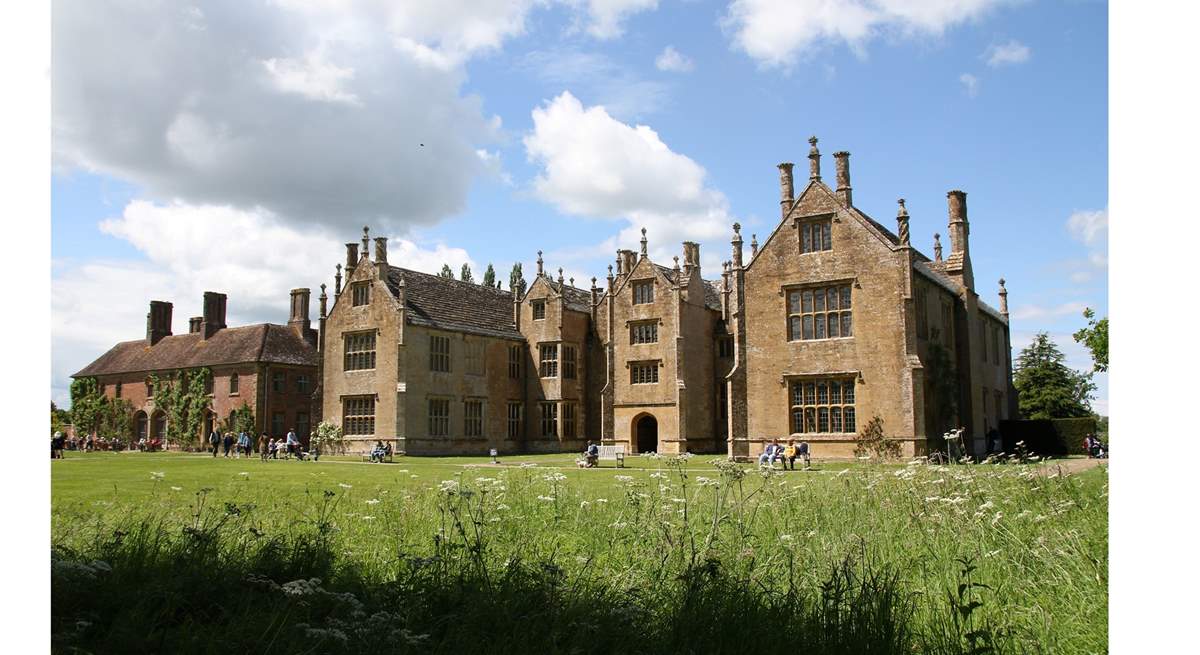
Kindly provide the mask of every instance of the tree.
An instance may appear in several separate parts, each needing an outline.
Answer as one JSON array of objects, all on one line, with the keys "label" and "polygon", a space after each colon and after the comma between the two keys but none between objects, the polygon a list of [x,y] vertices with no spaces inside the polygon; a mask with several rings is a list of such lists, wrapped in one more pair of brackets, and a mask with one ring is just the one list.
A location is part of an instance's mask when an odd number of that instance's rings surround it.
[{"label": "tree", "polygon": [[101,419],[101,413],[104,409],[102,398],[96,378],[92,377],[82,377],[72,381],[70,389],[72,407],[71,414],[77,435],[84,436],[92,434],[97,428]]},{"label": "tree", "polygon": [[454,279],[454,275],[452,270],[448,264],[444,264],[438,276],[449,279]]},{"label": "tree", "polygon": [[510,290],[518,297],[524,296],[527,286],[522,271],[522,264],[518,262],[513,264],[510,274]]},{"label": "tree", "polygon": [[1015,366],[1014,383],[1019,395],[1019,410],[1024,419],[1078,418],[1091,416],[1089,402],[1096,387],[1091,378],[1092,374],[1075,371],[1064,365],[1065,357],[1045,332],[1037,334],[1031,344],[1021,351]]},{"label": "tree", "polygon": [[1075,342],[1084,344],[1090,351],[1093,356],[1093,372],[1106,372],[1108,368],[1108,317],[1096,321],[1093,309],[1085,308],[1083,315],[1088,321],[1088,327],[1081,329],[1073,334]]},{"label": "tree", "polygon": [[461,269],[460,277],[459,279],[465,282],[474,282],[472,272],[469,264],[464,262]]},{"label": "tree", "polygon": [[489,262],[483,277],[482,284],[483,286],[492,287],[496,287],[496,278],[495,271],[492,264]]},{"label": "tree", "polygon": [[131,402],[123,399],[109,398],[102,396],[100,405],[99,418],[96,430],[99,436],[114,439],[129,440],[132,436],[132,421],[133,407]]},{"label": "tree", "polygon": [[56,404],[52,401],[50,406],[51,420],[51,433],[64,430],[66,425],[70,424],[72,420],[70,411],[57,408]]},{"label": "tree", "polygon": [[869,457],[877,461],[896,459],[901,456],[901,449],[898,441],[887,438],[884,432],[882,419],[877,414],[865,425],[857,437],[855,448],[855,456],[861,458]]}]

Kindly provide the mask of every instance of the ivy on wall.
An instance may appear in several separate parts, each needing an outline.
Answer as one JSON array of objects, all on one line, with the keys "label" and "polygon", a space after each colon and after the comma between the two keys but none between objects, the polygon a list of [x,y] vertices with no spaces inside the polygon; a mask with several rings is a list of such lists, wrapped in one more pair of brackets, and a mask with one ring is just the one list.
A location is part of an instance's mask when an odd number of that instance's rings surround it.
[{"label": "ivy on wall", "polygon": [[161,436],[165,442],[174,445],[182,445],[194,442],[199,438],[204,419],[210,408],[209,392],[212,378],[211,370],[206,367],[188,370],[181,370],[163,377],[152,374],[149,378],[153,393],[155,407],[165,413],[168,419],[165,433]]}]

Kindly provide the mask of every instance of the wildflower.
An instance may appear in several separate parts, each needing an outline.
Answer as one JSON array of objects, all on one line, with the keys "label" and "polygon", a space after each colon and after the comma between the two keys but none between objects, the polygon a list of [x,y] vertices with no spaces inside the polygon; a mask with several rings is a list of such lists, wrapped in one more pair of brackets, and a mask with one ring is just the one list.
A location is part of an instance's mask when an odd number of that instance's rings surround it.
[{"label": "wildflower", "polygon": [[994,503],[990,500],[989,500],[983,504],[979,507],[979,510],[985,510],[990,509],[994,507]]},{"label": "wildflower", "polygon": [[1018,514],[1016,518],[1021,519],[1019,518],[1024,518],[1032,514],[1033,513],[1029,510],[1024,510]]},{"label": "wildflower", "polygon": [[850,472],[850,469],[846,468],[848,469],[844,469],[838,473],[835,477],[840,477]]},{"label": "wildflower", "polygon": [[997,549],[998,550],[992,550],[985,554],[985,558],[990,558],[995,556],[1001,553],[1001,550]]},{"label": "wildflower", "polygon": [[671,501],[675,503],[686,503],[686,499],[682,498],[672,498]]},{"label": "wildflower", "polygon": [[584,509],[590,506],[591,503],[587,502],[589,501],[583,500],[585,501],[581,501],[580,506],[581,509]]},{"label": "wildflower", "polygon": [[318,577],[308,579],[300,579],[285,583],[281,586],[281,590],[285,595],[292,596],[302,596],[314,594],[321,590],[321,581]]},{"label": "wildflower", "polygon": [[508,505],[503,504],[499,504],[496,506],[496,510],[501,511],[507,510],[510,509]]},{"label": "wildflower", "polygon": [[627,484],[633,482],[633,477],[625,475],[616,475],[615,480],[620,483]]},{"label": "wildflower", "polygon": [[366,515],[362,515],[360,518],[364,520],[374,520],[375,516]]},{"label": "wildflower", "polygon": [[524,462],[520,464],[520,468],[526,469],[527,468],[533,468],[537,467],[537,463],[528,462]]},{"label": "wildflower", "polygon": [[594,502],[598,504],[605,503],[609,501],[605,498],[596,498]]},{"label": "wildflower", "polygon": [[784,543],[789,544],[794,541],[794,537],[789,534],[782,534],[779,536],[779,540]]},{"label": "wildflower", "polygon": [[151,472],[151,479],[157,481],[161,481],[165,476],[165,472]]},{"label": "wildflower", "polygon": [[700,486],[719,486],[719,480],[709,478],[701,476],[696,477],[696,483]]},{"label": "wildflower", "polygon": [[660,471],[657,471],[650,474],[650,478],[658,479],[662,479],[664,480],[668,478],[666,474]]},{"label": "wildflower", "polygon": [[438,491],[452,495],[458,491],[460,483],[456,480],[450,479],[452,480],[444,480],[439,484]]},{"label": "wildflower", "polygon": [[377,504],[381,502],[379,499],[371,499],[366,501],[365,500],[366,504],[373,505]]},{"label": "wildflower", "polygon": [[615,529],[619,530],[625,528],[627,525],[627,523],[618,521],[609,525],[609,527]]},{"label": "wildflower", "polygon": [[242,476],[249,476],[249,472],[240,472],[239,475]]},{"label": "wildflower", "polygon": [[338,483],[338,486],[345,489],[349,489],[352,488],[352,485],[344,483]]},{"label": "wildflower", "polygon": [[410,477],[411,479],[415,479],[419,477],[419,476],[415,474],[411,474]]},{"label": "wildflower", "polygon": [[182,491],[183,489],[182,487],[174,486],[170,486],[171,490],[176,491]]},{"label": "wildflower", "polygon": [[543,479],[547,481],[552,483],[565,481],[567,479],[565,475],[560,472],[557,471],[550,473],[543,476]]},{"label": "wildflower", "polygon": [[1046,515],[1039,514],[1034,517],[1034,522],[1041,522],[1047,519]]}]

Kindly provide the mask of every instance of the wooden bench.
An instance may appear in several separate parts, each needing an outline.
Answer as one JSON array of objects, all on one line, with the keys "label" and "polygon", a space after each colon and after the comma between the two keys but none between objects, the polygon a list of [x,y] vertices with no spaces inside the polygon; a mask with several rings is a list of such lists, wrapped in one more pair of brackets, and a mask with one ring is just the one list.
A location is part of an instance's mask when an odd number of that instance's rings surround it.
[{"label": "wooden bench", "polygon": [[617,462],[619,466],[623,468],[625,455],[625,448],[622,443],[617,445],[603,445],[599,446],[598,459],[599,462],[610,460]]},{"label": "wooden bench", "polygon": [[[396,445],[390,440],[385,440],[384,443],[386,451],[382,459],[382,461],[389,463],[394,463],[394,455],[396,451]],[[366,462],[370,462],[372,457],[371,453],[375,450],[373,445],[371,450],[362,455],[362,461]]]}]

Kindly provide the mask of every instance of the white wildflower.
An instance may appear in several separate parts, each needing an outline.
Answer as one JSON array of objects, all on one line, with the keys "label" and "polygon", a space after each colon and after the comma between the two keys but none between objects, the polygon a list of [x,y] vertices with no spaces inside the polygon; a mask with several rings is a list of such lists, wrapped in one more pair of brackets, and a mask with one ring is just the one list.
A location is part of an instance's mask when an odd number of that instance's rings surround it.
[{"label": "white wildflower", "polygon": [[543,501],[553,502],[557,499],[556,498],[552,496],[537,495],[537,499]]},{"label": "white wildflower", "polygon": [[789,534],[782,534],[778,537],[780,541],[788,544],[792,543],[794,541],[794,537]]},{"label": "white wildflower", "polygon": [[239,476],[249,476],[249,472],[241,472],[240,471]]},{"label": "white wildflower", "polygon": [[165,472],[151,472],[151,479],[157,481],[161,481],[165,476]]},{"label": "white wildflower", "polygon": [[660,471],[656,471],[649,475],[650,478],[667,480],[669,478],[666,474]]},{"label": "white wildflower", "polygon": [[338,483],[338,486],[345,489],[349,489],[352,488],[352,485],[344,483]]},{"label": "white wildflower", "polygon": [[631,483],[633,480],[633,476],[621,475],[616,475],[615,480],[620,483],[625,484]]},{"label": "white wildflower", "polygon": [[369,505],[373,505],[377,504],[381,502],[379,499],[371,499],[364,502]]},{"label": "white wildflower", "polygon": [[183,489],[182,487],[174,486],[170,486],[171,490],[176,491],[182,491]]}]

